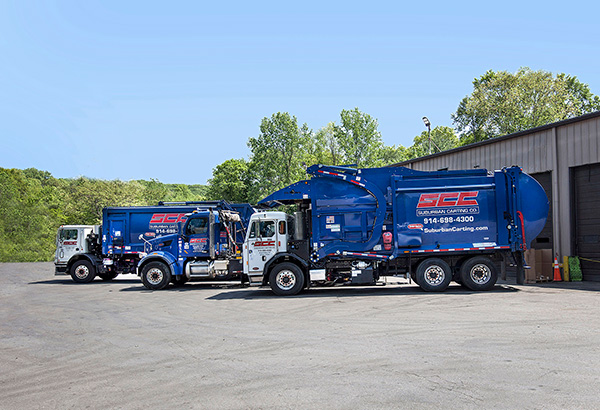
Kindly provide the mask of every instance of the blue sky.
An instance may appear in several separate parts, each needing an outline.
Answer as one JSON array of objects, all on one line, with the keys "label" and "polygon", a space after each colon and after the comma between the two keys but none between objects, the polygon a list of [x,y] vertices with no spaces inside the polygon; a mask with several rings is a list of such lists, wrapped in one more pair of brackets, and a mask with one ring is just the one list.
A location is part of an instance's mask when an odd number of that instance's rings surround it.
[{"label": "blue sky", "polygon": [[522,66],[575,75],[600,95],[600,45],[597,19],[599,8],[595,2],[545,2],[543,6],[521,2],[324,2],[215,2],[189,1],[167,2],[129,1],[0,1],[0,168],[34,168],[50,171],[55,177],[86,177],[108,179],[155,179],[169,183],[205,184],[215,166],[230,158],[248,157],[247,139],[258,135],[260,120],[278,111],[287,111],[315,130],[339,118],[339,111],[356,107],[378,119],[385,144],[411,145],[413,138],[425,129],[421,119],[426,114],[434,125],[452,126],[451,117],[461,99],[472,91],[472,80],[490,69],[515,71]]}]

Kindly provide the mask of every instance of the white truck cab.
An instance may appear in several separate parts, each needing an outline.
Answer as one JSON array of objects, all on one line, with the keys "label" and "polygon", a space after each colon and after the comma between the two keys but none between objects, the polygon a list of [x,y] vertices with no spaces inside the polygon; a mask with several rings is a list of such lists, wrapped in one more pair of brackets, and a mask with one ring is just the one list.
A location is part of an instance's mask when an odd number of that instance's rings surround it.
[{"label": "white truck cab", "polygon": [[275,255],[287,252],[288,238],[289,233],[288,222],[289,217],[286,213],[278,211],[271,211],[267,212],[260,212],[253,214],[250,220],[243,247],[243,259],[244,263],[243,272],[247,275],[251,285],[259,285],[263,284],[263,277],[265,266]]},{"label": "white truck cab", "polygon": [[90,252],[87,238],[90,233],[100,234],[100,225],[63,225],[57,230],[56,245],[56,250],[54,262],[55,264],[55,272],[57,275],[64,274],[69,274],[69,262],[75,257],[80,254],[84,254]]}]

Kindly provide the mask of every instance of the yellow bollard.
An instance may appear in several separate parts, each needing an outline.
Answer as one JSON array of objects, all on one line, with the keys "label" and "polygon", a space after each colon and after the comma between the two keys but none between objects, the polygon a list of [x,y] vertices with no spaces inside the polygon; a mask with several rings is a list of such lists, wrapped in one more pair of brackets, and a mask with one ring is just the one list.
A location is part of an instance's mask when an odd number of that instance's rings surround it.
[{"label": "yellow bollard", "polygon": [[564,280],[565,282],[570,280],[569,277],[569,265],[568,256],[563,256],[563,272]]}]

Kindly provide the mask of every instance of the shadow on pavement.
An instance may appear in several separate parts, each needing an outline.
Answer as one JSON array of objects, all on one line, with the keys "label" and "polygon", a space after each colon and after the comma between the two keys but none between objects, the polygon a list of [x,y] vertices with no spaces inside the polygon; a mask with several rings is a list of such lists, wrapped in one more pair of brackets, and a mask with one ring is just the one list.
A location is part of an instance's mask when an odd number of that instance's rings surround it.
[{"label": "shadow on pavement", "polygon": [[29,282],[28,284],[32,285],[45,284],[49,285],[52,284],[73,285],[78,286],[91,286],[102,283],[105,284],[112,284],[117,285],[130,283],[133,284],[137,283],[141,283],[139,279],[116,279],[109,281],[105,281],[97,279],[89,283],[76,283],[70,278],[58,279],[54,279],[42,281]]},{"label": "shadow on pavement", "polygon": [[[284,298],[323,298],[332,297],[337,298],[344,297],[367,296],[395,296],[418,295],[422,296],[449,295],[463,295],[489,293],[497,293],[518,292],[519,289],[506,285],[496,285],[492,290],[485,292],[475,292],[462,287],[459,285],[451,286],[444,292],[439,293],[435,292],[424,292],[418,286],[372,286],[368,287],[350,286],[345,286],[326,288],[313,288],[306,290],[295,296],[287,296]],[[250,289],[246,288],[218,294],[207,298],[211,300],[220,300],[241,299],[250,300],[254,299],[279,298],[270,289],[262,288],[256,288]]]},{"label": "shadow on pavement", "polygon": [[[242,288],[239,283],[231,284],[190,283],[178,286],[170,285],[166,288],[161,290],[157,290],[156,292],[177,292],[200,291],[203,289],[211,289],[215,288],[228,289],[248,289],[246,288]],[[141,281],[137,281],[138,286],[120,289],[120,292],[138,292],[142,291],[149,292],[155,292],[153,290],[148,289],[141,284]]]}]

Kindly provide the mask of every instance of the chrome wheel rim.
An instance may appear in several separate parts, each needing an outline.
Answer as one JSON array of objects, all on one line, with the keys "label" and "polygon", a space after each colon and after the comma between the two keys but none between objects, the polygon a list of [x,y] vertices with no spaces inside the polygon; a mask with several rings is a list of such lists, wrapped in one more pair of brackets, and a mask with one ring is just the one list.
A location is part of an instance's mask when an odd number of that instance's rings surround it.
[{"label": "chrome wheel rim", "polygon": [[83,265],[79,265],[75,270],[75,276],[79,279],[85,279],[89,276],[90,272],[88,267],[87,266],[82,264]]},{"label": "chrome wheel rim", "polygon": [[424,274],[424,278],[427,284],[432,285],[437,285],[441,284],[444,280],[445,276],[445,272],[441,267],[437,265],[433,265],[426,269]]},{"label": "chrome wheel rim", "polygon": [[485,284],[490,280],[491,276],[491,269],[487,265],[483,264],[477,264],[471,268],[470,273],[470,277],[473,282],[477,284]]},{"label": "chrome wheel rim", "polygon": [[283,290],[290,290],[295,286],[296,282],[296,276],[292,271],[288,270],[283,270],[277,273],[276,279],[276,283],[279,288]]},{"label": "chrome wheel rim", "polygon": [[149,283],[153,285],[157,285],[161,283],[163,279],[164,276],[163,271],[157,268],[152,268],[147,272],[146,277]]}]

